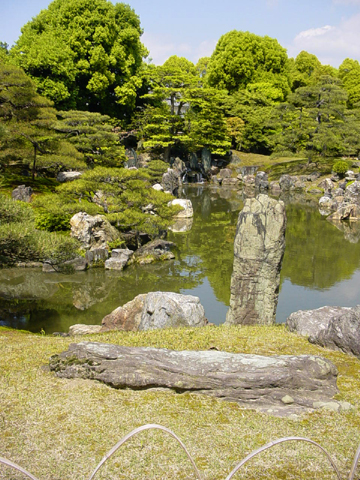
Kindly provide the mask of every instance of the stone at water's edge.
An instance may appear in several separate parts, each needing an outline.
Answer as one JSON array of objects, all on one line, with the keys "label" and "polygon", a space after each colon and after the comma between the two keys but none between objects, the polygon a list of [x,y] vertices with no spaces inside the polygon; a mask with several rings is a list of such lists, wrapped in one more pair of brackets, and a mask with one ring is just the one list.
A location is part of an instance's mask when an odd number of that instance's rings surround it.
[{"label": "stone at water's edge", "polygon": [[284,203],[279,200],[275,200],[265,195],[261,194],[255,198],[247,199],[243,209],[239,215],[234,245],[234,256],[233,271],[231,279],[231,287],[230,306],[226,320],[226,324],[273,324],[275,320],[280,281],[280,271],[285,248],[286,215]]},{"label": "stone at water's edge", "polygon": [[[300,356],[282,356],[268,357],[255,355],[235,354],[217,351],[179,351],[142,347],[128,347],[92,342],[84,342],[70,345],[68,351],[50,358],[50,369],[56,372],[57,376],[64,378],[83,378],[101,381],[115,388],[132,388],[136,389],[167,388],[179,393],[188,392],[205,394],[229,401],[236,402],[243,406],[280,416],[308,411],[329,404],[332,397],[337,393],[336,379],[337,373],[336,367],[328,360],[320,357],[304,355]],[[340,410],[341,404],[331,400]]]},{"label": "stone at water's edge", "polygon": [[112,226],[104,216],[100,215],[92,216],[84,212],[79,212],[70,219],[71,231],[71,236],[77,238],[82,244],[83,248],[91,250],[101,248],[107,248],[107,243],[118,239],[120,235],[116,228]]},{"label": "stone at water's edge", "polygon": [[181,207],[182,207],[183,210],[182,210],[173,217],[177,219],[180,218],[189,218],[193,217],[193,209],[191,200],[187,199],[175,199],[171,201],[170,201],[168,205],[173,206],[177,205]]}]

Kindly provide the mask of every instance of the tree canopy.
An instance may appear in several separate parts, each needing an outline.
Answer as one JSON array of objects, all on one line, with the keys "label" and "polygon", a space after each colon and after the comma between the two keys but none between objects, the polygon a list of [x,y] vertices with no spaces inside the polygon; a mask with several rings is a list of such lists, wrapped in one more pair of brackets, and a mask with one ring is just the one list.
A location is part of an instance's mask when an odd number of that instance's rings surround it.
[{"label": "tree canopy", "polygon": [[126,117],[135,105],[136,91],[142,85],[138,74],[142,66],[142,58],[147,55],[147,51],[140,41],[141,31],[139,18],[128,5],[121,3],[113,4],[107,0],[54,0],[47,9],[43,10],[22,28],[22,34],[10,52],[14,61],[26,71],[35,81],[40,93],[53,101],[58,108],[86,110]]}]

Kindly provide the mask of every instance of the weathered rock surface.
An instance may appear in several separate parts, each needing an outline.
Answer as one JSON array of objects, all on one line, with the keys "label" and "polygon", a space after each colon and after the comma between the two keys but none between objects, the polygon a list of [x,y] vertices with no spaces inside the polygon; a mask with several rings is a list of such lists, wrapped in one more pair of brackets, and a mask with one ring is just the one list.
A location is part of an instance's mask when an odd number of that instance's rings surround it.
[{"label": "weathered rock surface", "polygon": [[168,168],[167,172],[164,173],[162,179],[162,184],[161,184],[165,192],[169,192],[172,194],[176,194],[179,188],[182,184],[181,176],[179,171],[174,169]]},{"label": "weathered rock surface", "polygon": [[126,330],[133,331],[175,327],[201,327],[207,324],[203,308],[198,297],[187,295],[183,295],[171,292],[149,292],[151,293],[138,295],[133,300],[118,308],[102,319],[103,330]]},{"label": "weathered rock surface", "polygon": [[60,172],[57,176],[57,181],[61,183],[72,181],[77,179],[81,177],[82,175],[82,173],[77,171],[71,171],[69,172]]},{"label": "weathered rock surface", "polygon": [[158,191],[162,191],[164,190],[161,184],[158,183],[152,186],[153,189]]},{"label": "weathered rock surface", "polygon": [[232,176],[232,170],[229,168],[225,168],[219,171],[219,177],[223,179],[227,178],[231,178]]},{"label": "weathered rock surface", "polygon": [[269,188],[269,186],[268,175],[265,173],[267,172],[259,171],[256,173],[255,182],[255,187],[261,190],[265,190]]},{"label": "weathered rock surface", "polygon": [[148,294],[140,294],[131,301],[119,307],[112,312],[108,315],[103,318],[101,323],[102,331],[116,330],[133,331],[138,331],[141,320],[141,317],[144,306],[145,299]]},{"label": "weathered rock surface", "polygon": [[209,149],[205,147],[204,147],[201,152],[201,159],[204,172],[207,173],[210,171],[211,167],[211,153]]},{"label": "weathered rock surface", "polygon": [[199,327],[204,326],[208,323],[205,314],[204,309],[200,302],[199,298],[191,295],[184,295],[171,292],[149,292],[146,297],[142,314],[139,330],[150,330],[162,328],[176,327]]},{"label": "weathered rock surface", "polygon": [[295,177],[285,174],[287,175],[282,175],[279,180],[279,184],[282,191],[287,191],[293,188],[295,184],[296,181],[298,180],[297,177]]},{"label": "weathered rock surface", "polygon": [[235,178],[227,177],[222,179],[221,184],[223,186],[235,186],[239,184],[240,182],[238,178]]},{"label": "weathered rock surface", "polygon": [[105,248],[97,248],[99,249],[94,248],[96,249],[86,251],[85,256],[85,258],[87,262],[89,267],[98,266],[99,266],[103,265],[105,261],[109,258],[109,253],[107,249]]},{"label": "weathered rock surface", "polygon": [[187,199],[175,199],[170,202],[169,201],[169,205],[177,205],[181,206],[183,210],[174,216],[174,218],[189,218],[193,217],[193,209],[191,200]]},{"label": "weathered rock surface", "polygon": [[139,248],[134,254],[132,260],[141,265],[150,263],[161,260],[167,260],[174,259],[175,255],[171,252],[171,248],[175,246],[174,242],[170,242],[162,239],[157,239],[150,242]]},{"label": "weathered rock surface", "polygon": [[111,253],[111,258],[107,259],[105,262],[105,269],[112,270],[123,270],[124,268],[128,263],[134,252],[132,250],[128,249],[113,249]]},{"label": "weathered rock surface", "polygon": [[117,240],[120,236],[120,235],[117,229],[113,227],[105,217],[100,215],[92,216],[84,212],[79,212],[71,218],[70,222],[71,228],[71,236],[77,238],[85,249],[107,248],[107,242]]},{"label": "weathered rock surface", "polygon": [[33,193],[33,189],[24,185],[21,185],[17,187],[12,191],[12,199],[14,200],[26,202],[28,203],[31,202],[31,197]]},{"label": "weathered rock surface", "polygon": [[247,199],[243,209],[239,214],[234,245],[234,260],[231,287],[230,308],[227,315],[226,324],[270,324],[274,322],[276,311],[280,281],[280,272],[285,246],[286,213],[284,203],[261,194],[255,198]]},{"label": "weathered rock surface", "polygon": [[100,332],[102,327],[101,325],[90,325],[80,324],[76,324],[69,327],[69,334],[70,336],[81,335],[95,334]]},{"label": "weathered rock surface", "polygon": [[280,416],[308,411],[328,403],[337,392],[336,380],[337,374],[336,368],[329,360],[313,356],[281,356],[269,357],[253,355],[235,354],[217,351],[175,351],[163,349],[136,347],[128,347],[92,342],[83,342],[70,345],[68,351],[52,356],[50,360],[50,368],[60,378],[83,378],[101,381],[117,389],[128,388],[140,389],[167,388],[179,393],[187,392],[205,394],[225,400],[236,402],[243,406]]},{"label": "weathered rock surface", "polygon": [[288,318],[286,324],[290,331],[294,331],[304,336],[308,336],[310,342],[316,344],[329,348],[342,351],[346,353],[354,355],[360,358],[360,305],[353,308],[343,307],[324,307],[314,310],[293,312]]}]

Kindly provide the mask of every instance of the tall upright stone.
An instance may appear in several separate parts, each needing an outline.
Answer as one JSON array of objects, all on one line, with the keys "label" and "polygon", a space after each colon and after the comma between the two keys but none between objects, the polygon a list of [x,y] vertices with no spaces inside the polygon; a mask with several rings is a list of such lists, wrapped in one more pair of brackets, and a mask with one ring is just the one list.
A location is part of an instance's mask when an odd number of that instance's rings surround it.
[{"label": "tall upright stone", "polygon": [[231,287],[230,308],[227,315],[226,323],[247,325],[258,324],[274,324],[276,311],[280,281],[280,271],[285,248],[285,240],[286,218],[285,207],[282,201],[272,199],[266,195],[261,194],[254,198],[247,199],[243,209],[239,214],[234,245],[234,260]]}]

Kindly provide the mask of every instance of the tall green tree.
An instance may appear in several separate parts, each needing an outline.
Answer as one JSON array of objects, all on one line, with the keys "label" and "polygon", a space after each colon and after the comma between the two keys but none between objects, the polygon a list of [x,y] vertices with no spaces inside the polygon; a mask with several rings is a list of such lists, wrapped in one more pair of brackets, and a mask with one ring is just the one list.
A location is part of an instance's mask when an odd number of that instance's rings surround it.
[{"label": "tall green tree", "polygon": [[143,57],[147,55],[147,51],[139,40],[142,33],[139,18],[128,5],[121,3],[114,4],[107,0],[54,0],[47,9],[43,10],[22,28],[22,34],[10,52],[14,61],[26,71],[35,81],[40,93],[53,101],[58,108],[69,109],[88,110],[127,118],[131,113],[135,105],[137,90],[142,85],[138,75],[141,68]]},{"label": "tall green tree", "polygon": [[360,103],[360,65],[358,61],[347,58],[342,63],[339,67],[339,78],[342,80],[344,87],[348,94],[348,104],[349,108],[359,107]]}]

